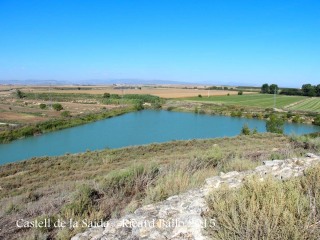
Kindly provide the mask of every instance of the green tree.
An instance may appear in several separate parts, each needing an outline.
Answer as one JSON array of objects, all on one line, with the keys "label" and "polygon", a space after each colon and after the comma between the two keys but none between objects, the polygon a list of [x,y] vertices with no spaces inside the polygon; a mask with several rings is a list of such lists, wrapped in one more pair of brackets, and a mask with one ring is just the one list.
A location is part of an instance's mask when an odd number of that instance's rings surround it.
[{"label": "green tree", "polygon": [[269,85],[266,83],[262,85],[261,89],[261,93],[269,93],[270,89],[269,90]]},{"label": "green tree", "polygon": [[52,106],[54,110],[59,111],[61,111],[63,108],[61,104],[59,103],[54,103]]},{"label": "green tree", "polygon": [[304,84],[303,83],[302,88],[303,95],[312,97],[317,95],[317,87],[315,86],[310,85],[312,84]]},{"label": "green tree", "polygon": [[18,88],[16,91],[16,96],[20,99],[25,97],[24,93],[20,90]]},{"label": "green tree", "polygon": [[318,84],[315,88],[317,96],[320,96],[320,84]]},{"label": "green tree", "polygon": [[269,88],[269,93],[272,94],[276,93],[277,95],[279,88],[278,89],[278,85],[274,84],[271,84]]},{"label": "green tree", "polygon": [[284,130],[284,120],[280,118],[279,118],[273,114],[271,115],[270,115],[269,119],[266,123],[266,130],[269,132],[283,134]]}]

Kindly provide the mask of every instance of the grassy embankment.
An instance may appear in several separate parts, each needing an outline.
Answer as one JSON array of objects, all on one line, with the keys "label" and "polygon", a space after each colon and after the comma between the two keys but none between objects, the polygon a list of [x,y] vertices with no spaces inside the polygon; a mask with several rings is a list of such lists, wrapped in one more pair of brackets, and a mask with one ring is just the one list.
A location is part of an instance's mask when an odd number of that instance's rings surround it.
[{"label": "grassy embankment", "polygon": [[118,216],[132,211],[141,205],[163,200],[169,196],[185,191],[203,184],[205,178],[215,175],[221,171],[225,172],[235,170],[240,171],[250,169],[261,164],[261,160],[272,159],[279,159],[302,155],[307,151],[319,152],[319,140],[304,139],[300,142],[281,135],[267,134],[256,134],[256,135],[217,139],[203,140],[181,141],[120,149],[99,151],[56,157],[49,157],[35,158],[27,161],[9,164],[0,167],[0,223],[2,230],[0,237],[8,236],[12,239],[19,238],[54,237],[58,239],[65,239],[83,229],[79,228],[69,229],[17,229],[15,221],[21,218],[29,220],[42,219],[48,217],[53,221],[57,219],[75,219],[106,220],[113,216]]},{"label": "grassy embankment", "polygon": [[[300,96],[289,96],[279,95],[277,96],[276,105],[277,110],[273,110],[274,102],[273,95],[267,94],[252,94],[248,95],[220,96],[183,98],[179,101],[172,100],[167,102],[164,107],[169,110],[184,111],[191,111],[198,113],[216,114],[237,117],[241,117],[263,119],[269,119],[270,114],[274,114],[286,121],[297,123],[318,123],[317,118],[319,118],[320,104],[320,98],[311,98]],[[311,103],[313,107],[309,107]],[[305,107],[299,107],[303,105]],[[306,104],[303,103],[310,103]]]},{"label": "grassy embankment", "polygon": [[34,124],[20,124],[16,126],[8,126],[0,132],[0,143],[6,143],[19,138],[50,132],[63,129],[88,123],[95,121],[120,115],[126,113],[140,110],[144,108],[143,103],[150,103],[149,108],[159,108],[162,101],[159,97],[148,95],[143,95],[129,94],[121,96],[117,95],[111,95],[105,98],[101,95],[85,94],[44,93],[31,94],[29,93],[23,93],[25,99],[29,99],[49,101],[50,99],[54,99],[55,101],[63,106],[63,102],[86,101],[89,99],[90,104],[98,104],[96,103],[119,105],[119,107],[111,109],[102,109],[99,111],[94,113],[73,115],[66,114],[50,120]]}]

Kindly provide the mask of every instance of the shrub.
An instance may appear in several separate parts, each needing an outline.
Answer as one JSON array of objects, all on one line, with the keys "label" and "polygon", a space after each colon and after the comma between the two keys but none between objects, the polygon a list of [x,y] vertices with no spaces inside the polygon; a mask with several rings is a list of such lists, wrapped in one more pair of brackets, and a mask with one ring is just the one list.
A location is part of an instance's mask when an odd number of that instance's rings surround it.
[{"label": "shrub", "polygon": [[294,114],[290,111],[288,112],[287,113],[287,118],[290,118],[294,116]]},{"label": "shrub", "polygon": [[120,99],[121,98],[119,94],[110,94],[110,98],[116,99]]},{"label": "shrub", "polygon": [[152,103],[152,107],[155,109],[159,109],[163,106],[161,104],[157,102],[158,103]]},{"label": "shrub", "polygon": [[139,100],[143,102],[155,103],[160,102],[160,98],[157,96],[155,96],[147,94],[127,94],[123,95],[123,98],[126,99]]},{"label": "shrub", "polygon": [[104,93],[103,96],[103,98],[110,98],[111,94],[110,96],[110,93]]},{"label": "shrub", "polygon": [[[52,215],[44,215],[37,217],[35,220],[38,222],[47,222],[47,225],[41,226],[36,229],[43,233],[49,232],[53,230],[54,230],[55,227],[53,226],[57,225],[58,218],[56,216]],[[51,224],[48,224],[49,223]]]},{"label": "shrub", "polygon": [[234,158],[224,164],[220,169],[220,170],[224,172],[237,171],[244,171],[252,169],[260,165],[259,161],[254,161],[246,159],[244,159]]},{"label": "shrub", "polygon": [[17,99],[18,97],[20,99],[25,97],[25,95],[21,90],[17,89],[16,92]]},{"label": "shrub", "polygon": [[42,103],[39,105],[40,109],[45,109],[46,108],[46,104]]},{"label": "shrub", "polygon": [[241,130],[241,133],[239,134],[244,135],[249,135],[258,133],[257,129],[255,128],[252,130],[249,128],[247,124],[244,124]]},{"label": "shrub", "polygon": [[52,106],[53,109],[57,111],[61,111],[63,108],[61,104],[59,103],[54,103]]},{"label": "shrub", "polygon": [[238,95],[243,95],[243,91],[241,90],[242,91],[238,91]]},{"label": "shrub", "polygon": [[202,95],[200,94],[197,96],[200,98],[202,98]]},{"label": "shrub", "polygon": [[238,110],[240,111],[235,111],[237,112],[233,111],[231,113],[231,117],[242,117],[242,111]]},{"label": "shrub", "polygon": [[301,121],[301,119],[299,115],[297,115],[293,117],[292,122],[295,123],[300,123]]},{"label": "shrub", "polygon": [[90,216],[90,214],[94,212],[95,204],[95,200],[97,200],[99,195],[97,191],[86,185],[82,185],[74,197],[71,203],[67,204],[63,207],[61,213],[62,211],[63,216],[68,219],[75,218],[84,218]]},{"label": "shrub", "polygon": [[222,188],[212,193],[208,199],[209,212],[207,215],[208,220],[215,219],[215,226],[208,226],[208,231],[213,239],[313,239],[318,239],[320,232],[317,224],[320,217],[320,167],[319,165],[305,172],[305,176],[283,182],[276,180],[270,177],[261,182],[257,177],[250,178],[246,180],[241,188],[237,190],[233,189]]},{"label": "shrub", "polygon": [[244,124],[241,130],[241,135],[250,135],[251,133],[251,131],[247,124]]},{"label": "shrub", "polygon": [[61,111],[61,116],[64,117],[70,117],[71,116],[70,111],[63,111],[62,113]]},{"label": "shrub", "polygon": [[146,194],[146,198],[144,200],[147,204],[152,202],[156,202],[164,200],[170,196],[172,196],[180,193],[185,191],[190,188],[190,186],[192,183],[192,175],[189,173],[185,171],[181,170],[176,170],[178,171],[169,171],[163,176],[159,178],[156,182],[154,186],[149,186],[151,187],[147,188]]},{"label": "shrub", "polygon": [[283,134],[284,128],[284,123],[283,119],[277,117],[273,114],[271,114],[269,119],[266,123],[266,128],[268,132]]},{"label": "shrub", "polygon": [[134,109],[138,111],[143,110],[144,109],[143,104],[143,102],[142,101],[138,101],[134,106]]},{"label": "shrub", "polygon": [[316,125],[320,126],[320,115],[319,115],[313,119],[313,124]]},{"label": "shrub", "polygon": [[20,208],[18,205],[11,203],[10,203],[5,212],[6,214],[10,214],[16,212],[17,212],[21,209]]}]

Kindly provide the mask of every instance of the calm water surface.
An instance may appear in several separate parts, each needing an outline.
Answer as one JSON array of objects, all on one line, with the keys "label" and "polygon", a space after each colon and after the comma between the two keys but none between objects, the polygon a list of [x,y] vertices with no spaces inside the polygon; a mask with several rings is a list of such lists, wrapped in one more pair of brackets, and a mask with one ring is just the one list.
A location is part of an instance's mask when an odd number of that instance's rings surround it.
[{"label": "calm water surface", "polygon": [[[209,138],[230,136],[234,136],[239,134],[243,124],[247,123],[250,128],[256,128],[260,132],[265,132],[265,121],[261,120],[240,118],[235,118],[224,116],[198,115],[191,113],[186,113],[163,111],[156,111],[146,110],[144,111],[130,113],[116,117],[63,130],[42,135],[42,136],[31,137],[19,140],[6,144],[0,144],[0,164],[22,160],[37,156],[50,156],[61,155],[67,153],[74,153],[106,148],[116,148],[134,145],[138,145],[163,142],[175,140],[183,140],[201,138]],[[320,131],[320,127],[312,125],[300,124],[291,124],[287,123],[285,126],[285,133],[288,134],[292,133],[301,134]]]}]

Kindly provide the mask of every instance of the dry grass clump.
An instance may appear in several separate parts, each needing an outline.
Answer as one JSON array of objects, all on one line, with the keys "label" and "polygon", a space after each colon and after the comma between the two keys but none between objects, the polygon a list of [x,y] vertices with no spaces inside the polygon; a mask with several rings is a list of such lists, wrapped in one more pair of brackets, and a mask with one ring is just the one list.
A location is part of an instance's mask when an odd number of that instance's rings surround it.
[{"label": "dry grass clump", "polygon": [[237,190],[221,189],[212,193],[208,200],[210,210],[207,216],[210,220],[215,219],[216,225],[212,225],[207,228],[209,235],[214,239],[319,239],[320,233],[319,223],[320,217],[320,165],[319,165],[307,171],[305,176],[283,182],[274,179],[270,177],[264,181],[260,181],[256,178],[251,178],[247,180],[241,188]]}]

